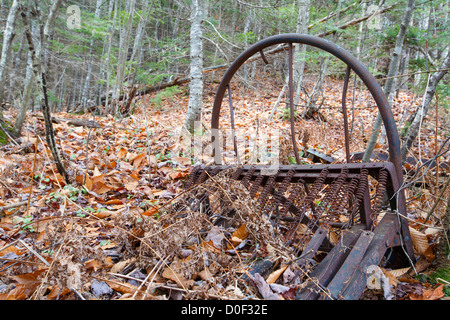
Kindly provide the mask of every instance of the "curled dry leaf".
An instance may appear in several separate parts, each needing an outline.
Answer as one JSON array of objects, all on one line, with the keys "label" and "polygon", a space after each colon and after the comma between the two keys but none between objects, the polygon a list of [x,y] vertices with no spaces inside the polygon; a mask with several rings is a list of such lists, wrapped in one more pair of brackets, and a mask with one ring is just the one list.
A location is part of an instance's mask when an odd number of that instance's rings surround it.
[{"label": "curled dry leaf", "polygon": [[411,228],[409,228],[413,245],[414,248],[419,255],[424,256],[429,246],[428,240],[426,235],[415,229],[410,227]]},{"label": "curled dry leaf", "polygon": [[276,282],[278,279],[284,272],[288,267],[288,265],[284,265],[286,266],[283,266],[277,270],[271,273],[268,277],[266,281],[268,284],[272,284]]}]

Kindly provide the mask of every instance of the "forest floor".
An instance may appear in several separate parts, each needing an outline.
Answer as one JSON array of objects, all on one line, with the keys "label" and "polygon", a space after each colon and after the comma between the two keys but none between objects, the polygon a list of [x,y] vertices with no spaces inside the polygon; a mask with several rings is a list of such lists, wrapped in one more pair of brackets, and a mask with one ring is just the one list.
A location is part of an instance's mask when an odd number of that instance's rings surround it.
[{"label": "forest floor", "polygon": [[[293,280],[294,270],[290,266],[292,251],[280,243],[280,237],[264,216],[256,213],[241,186],[232,184],[221,176],[214,182],[231,194],[239,195],[235,202],[241,213],[229,228],[217,228],[204,213],[181,215],[170,204],[186,199],[183,184],[194,164],[191,158],[183,154],[173,154],[178,140],[177,130],[183,122],[189,99],[183,88],[182,93],[163,99],[160,108],[151,103],[155,95],[148,95],[135,102],[133,115],[119,120],[108,117],[54,113],[54,118],[65,119],[54,123],[57,140],[72,182],[67,184],[51,162],[51,154],[46,146],[43,119],[36,114],[28,114],[21,139],[0,147],[0,207],[2,215],[0,222],[0,299],[108,299],[292,299],[302,284]],[[434,263],[439,242],[449,240],[440,232],[450,190],[441,195],[441,191],[448,176],[448,158],[441,158],[442,167],[428,170],[413,163],[405,164],[408,181],[416,180],[415,184],[406,191],[411,234],[416,255],[415,267],[398,270],[380,269],[389,280],[389,293],[381,287],[366,290],[362,299],[405,299],[418,300],[449,299],[449,269],[435,273]],[[321,112],[324,118],[299,121],[303,134],[308,131],[308,146],[342,161],[344,152],[338,109],[332,109],[340,99],[340,84],[331,83],[327,89],[328,97]],[[245,106],[237,112],[236,128],[246,128],[247,135],[275,128],[289,128],[280,110],[272,120],[268,121],[272,103],[277,96],[261,94],[262,100],[237,100],[235,104]],[[411,153],[415,159],[431,159],[448,134],[448,114],[441,112],[436,122],[434,115],[429,116],[422,127],[420,150],[416,144]],[[403,121],[420,103],[410,93],[402,92],[395,101],[394,114],[398,121]],[[376,108],[357,108],[355,116],[362,121],[353,128],[363,140],[369,138]],[[270,257],[276,263],[266,277],[255,277],[253,284],[244,280],[253,262]],[[205,90],[204,124],[209,125],[215,86]],[[92,120],[99,124],[98,128],[70,125],[66,119]],[[420,223],[424,221],[439,196],[443,196],[423,229]],[[364,151],[362,142],[353,142],[353,151]],[[4,112],[6,120],[14,120],[15,111]]]}]

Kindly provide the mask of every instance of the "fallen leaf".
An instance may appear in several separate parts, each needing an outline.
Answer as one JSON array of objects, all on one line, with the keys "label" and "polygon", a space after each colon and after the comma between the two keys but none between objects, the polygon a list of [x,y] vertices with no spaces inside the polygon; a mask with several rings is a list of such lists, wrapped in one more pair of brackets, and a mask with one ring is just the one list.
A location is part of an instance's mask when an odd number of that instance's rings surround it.
[{"label": "fallen leaf", "polygon": [[58,285],[48,288],[50,289],[50,293],[46,295],[46,299],[48,300],[52,300],[61,299],[61,296],[66,295],[72,292],[72,291],[67,288],[62,288]]},{"label": "fallen leaf", "polygon": [[24,300],[26,299],[33,294],[37,287],[40,283],[39,282],[35,282],[35,283],[28,285],[19,284],[13,289],[7,293],[4,293],[0,294],[0,300]]},{"label": "fallen leaf", "polygon": [[139,154],[133,157],[130,157],[130,163],[131,161],[134,168],[139,168],[143,160],[146,155],[145,151],[144,153]]},{"label": "fallen leaf", "polygon": [[208,233],[205,239],[206,242],[211,241],[216,248],[222,248],[222,242],[225,237],[223,233],[218,226],[213,226]]},{"label": "fallen leaf", "polygon": [[176,171],[174,172],[170,174],[169,173],[169,177],[173,180],[174,180],[186,177],[188,174],[189,176],[189,172],[186,172]]},{"label": "fallen leaf", "polygon": [[191,159],[186,157],[172,157],[171,159],[173,163],[178,164],[184,166],[192,165],[191,164]]},{"label": "fallen leaf", "polygon": [[96,271],[102,267],[102,264],[98,261],[95,259],[90,259],[84,263],[85,268],[88,270],[92,270]]},{"label": "fallen leaf", "polygon": [[138,186],[139,182],[138,180],[130,176],[128,176],[125,180],[125,184],[124,182],[125,187],[128,191],[132,191]]},{"label": "fallen leaf", "polygon": [[91,292],[98,298],[105,295],[111,295],[113,292],[113,290],[107,283],[103,281],[99,281],[95,279],[94,279],[91,285]]},{"label": "fallen leaf", "polygon": [[127,149],[126,149],[122,147],[121,147],[117,153],[117,157],[120,159],[125,157],[127,153]]},{"label": "fallen leaf", "polygon": [[195,281],[191,279],[189,280],[186,279],[180,275],[175,271],[174,271],[172,267],[168,267],[163,271],[162,276],[167,279],[171,280],[177,284],[179,288],[187,289],[193,286],[193,285]]},{"label": "fallen leaf", "polygon": [[[233,232],[232,237],[235,237],[241,240],[239,242],[237,245],[248,237],[249,233],[245,225],[246,224],[242,224],[237,230]],[[234,246],[234,243],[233,244]]]},{"label": "fallen leaf", "polygon": [[288,267],[288,265],[286,265],[273,272],[269,275],[266,281],[269,284],[275,283],[278,279]]},{"label": "fallen leaf", "polygon": [[258,289],[259,292],[264,299],[269,300],[281,300],[281,299],[280,295],[273,292],[269,285],[259,273],[256,273],[252,280],[255,284]]},{"label": "fallen leaf", "polygon": [[419,255],[424,256],[429,246],[428,240],[426,235],[415,229],[411,227],[409,227],[412,243],[414,248]]},{"label": "fallen leaf", "polygon": [[408,297],[412,300],[436,300],[441,299],[445,295],[443,291],[444,285],[445,284],[439,284],[433,289],[429,289],[431,290],[425,289],[423,290],[422,294],[418,295],[419,294],[411,293]]},{"label": "fallen leaf", "polygon": [[206,281],[213,277],[213,275],[207,267],[205,269],[198,273],[198,275],[202,280]]}]

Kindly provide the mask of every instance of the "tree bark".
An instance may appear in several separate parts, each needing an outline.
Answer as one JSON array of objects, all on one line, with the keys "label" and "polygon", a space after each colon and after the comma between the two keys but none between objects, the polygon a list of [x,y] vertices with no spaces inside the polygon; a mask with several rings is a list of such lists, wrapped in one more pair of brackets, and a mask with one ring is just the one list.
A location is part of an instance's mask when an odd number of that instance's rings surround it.
[{"label": "tree bark", "polygon": [[190,89],[187,115],[183,127],[189,132],[193,132],[195,120],[196,121],[200,120],[202,106],[203,88],[203,56],[202,33],[203,7],[203,0],[193,0],[191,10],[190,50],[190,76],[189,91]]},{"label": "tree bark", "polygon": [[[31,54],[31,59],[33,66],[33,70],[37,83],[37,87],[39,94],[43,114],[45,123],[45,134],[47,143],[52,155],[58,171],[67,183],[70,183],[70,179],[64,166],[56,144],[55,137],[49,106],[45,73],[41,65],[41,57],[36,57],[36,52],[31,33],[27,15],[23,10],[21,14],[28,43]],[[44,48],[44,33],[42,29],[40,42],[41,52]]]},{"label": "tree bark", "polygon": [[432,74],[429,80],[422,102],[422,106],[418,110],[407,132],[406,137],[402,146],[401,150],[402,160],[406,159],[406,157],[413,143],[417,137],[419,132],[421,123],[426,116],[430,106],[433,98],[435,94],[437,85],[447,72],[450,67],[450,54],[448,51],[446,56],[439,71]]},{"label": "tree bark", "polygon": [[[134,14],[135,0],[131,0],[128,4],[128,13],[127,24],[123,29],[120,36],[120,42],[118,62],[117,61],[118,68],[116,76],[116,80],[113,93],[113,100],[117,101],[119,96],[122,89],[125,76],[125,68],[127,59],[129,43],[133,21]],[[118,103],[115,103],[113,113],[116,114],[118,107]]]},{"label": "tree bark", "polygon": [[[22,102],[21,101],[19,112],[14,125],[13,134],[15,136],[20,136],[22,128],[29,105],[32,93],[34,78],[32,55],[30,50],[28,54],[27,63],[26,76],[24,86]],[[44,41],[48,38],[52,26],[56,18],[56,14],[58,10],[62,0],[55,0],[53,3],[47,18],[43,31]],[[34,24],[31,31],[34,35],[34,38],[39,39],[39,31],[40,27]],[[41,44],[37,44],[36,49],[35,55],[40,59],[40,55],[42,50]]]},{"label": "tree bark", "polygon": [[[390,101],[390,97],[393,92],[394,77],[397,76],[400,59],[401,54],[403,47],[404,40],[406,35],[407,29],[411,21],[413,12],[415,8],[415,0],[408,0],[407,6],[403,18],[398,35],[397,35],[395,47],[392,56],[390,64],[386,82],[384,88],[384,93],[389,102]],[[381,127],[382,123],[382,119],[380,113],[378,112],[372,131],[372,133],[365,151],[362,162],[369,162],[377,141]]]},{"label": "tree bark", "polygon": [[[299,100],[303,79],[304,70],[305,66],[306,45],[301,45],[296,47],[296,58],[294,66],[294,71],[296,74],[296,78],[295,76],[297,82],[296,87],[297,87],[295,96],[294,101],[294,105],[297,105]],[[298,7],[299,5],[299,12],[296,29],[297,33],[306,34],[308,30],[307,24],[309,23],[310,15],[310,0],[299,0]]]},{"label": "tree bark", "polygon": [[[92,73],[93,57],[93,52],[95,44],[95,40],[94,36],[91,40],[90,45],[89,52],[88,69],[84,84],[81,100],[81,106],[84,112],[86,112],[87,103],[89,99],[90,92],[91,86],[91,77]],[[98,19],[100,18],[101,10],[102,0],[97,0],[96,5],[95,14],[94,12],[94,17]]]},{"label": "tree bark", "polygon": [[18,0],[14,0],[9,12],[6,23],[5,29],[3,35],[3,41],[2,54],[0,60],[0,105],[3,103],[6,71],[7,65],[9,61],[9,56],[11,49],[11,45],[15,35],[15,25],[17,13],[20,5]]}]

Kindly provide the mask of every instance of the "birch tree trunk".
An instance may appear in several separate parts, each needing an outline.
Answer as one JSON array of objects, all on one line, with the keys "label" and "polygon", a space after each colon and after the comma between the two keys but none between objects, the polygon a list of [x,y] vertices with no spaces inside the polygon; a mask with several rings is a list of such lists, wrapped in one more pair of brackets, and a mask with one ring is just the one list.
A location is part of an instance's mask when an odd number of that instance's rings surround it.
[{"label": "birch tree trunk", "polygon": [[32,93],[34,79],[32,59],[31,52],[28,53],[26,74],[24,87],[23,94],[22,103],[21,101],[19,112],[16,118],[13,131],[13,135],[17,137],[21,135],[21,132],[30,101]]},{"label": "birch tree trunk", "polygon": [[200,120],[202,106],[203,88],[203,76],[202,72],[203,66],[203,56],[202,33],[203,9],[203,0],[193,0],[191,10],[190,50],[190,67],[189,100],[187,113],[183,127],[190,132],[193,133],[194,125],[195,121]]},{"label": "birch tree trunk", "polygon": [[132,26],[133,21],[135,4],[135,0],[131,0],[128,4],[128,13],[127,23],[121,33],[120,38],[120,42],[118,62],[118,68],[116,76],[116,80],[113,93],[113,100],[116,101],[114,107],[113,113],[116,114],[118,110],[118,105],[117,101],[120,95],[122,89],[125,76],[125,70],[128,52],[129,42]]},{"label": "birch tree trunk", "polygon": [[[91,77],[92,73],[93,57],[93,53],[95,42],[94,36],[91,40],[90,45],[89,52],[88,69],[84,84],[81,100],[81,109],[82,107],[84,113],[86,113],[87,109],[86,111],[87,102],[89,98]],[[102,0],[97,0],[96,5],[96,9],[94,15],[95,18],[100,18],[101,10]]]},{"label": "birch tree trunk", "polygon": [[[391,94],[393,94],[394,77],[397,75],[404,41],[408,27],[411,21],[414,9],[415,9],[415,0],[408,0],[407,5],[400,28],[399,32],[397,36],[394,50],[389,67],[387,78],[384,88],[384,93],[389,102],[391,100]],[[365,162],[369,162],[377,141],[381,127],[382,123],[382,119],[380,113],[378,112],[372,131],[372,133],[365,151],[362,161]]]},{"label": "birch tree trunk", "polygon": [[[1,56],[0,61],[0,106],[3,102],[5,89],[5,80],[7,65],[9,61],[9,56],[11,49],[11,45],[15,35],[15,25],[17,13],[20,5],[18,0],[14,0],[11,6],[7,19],[5,29],[3,35],[3,43]],[[0,114],[0,120],[2,117]]]},{"label": "birch tree trunk", "polygon": [[[116,20],[118,15],[119,8],[118,10],[118,0],[110,0],[109,12],[109,16],[111,15],[113,7],[114,9],[114,13],[113,24],[111,28],[109,29],[108,46],[105,62],[106,74],[106,86],[105,90],[106,94],[105,109],[107,113],[110,111],[110,106],[108,105],[109,101],[110,91],[109,93],[110,86],[110,82],[111,72],[109,64],[112,46],[112,41],[116,24]],[[103,66],[103,62],[100,68],[101,70]]]}]

